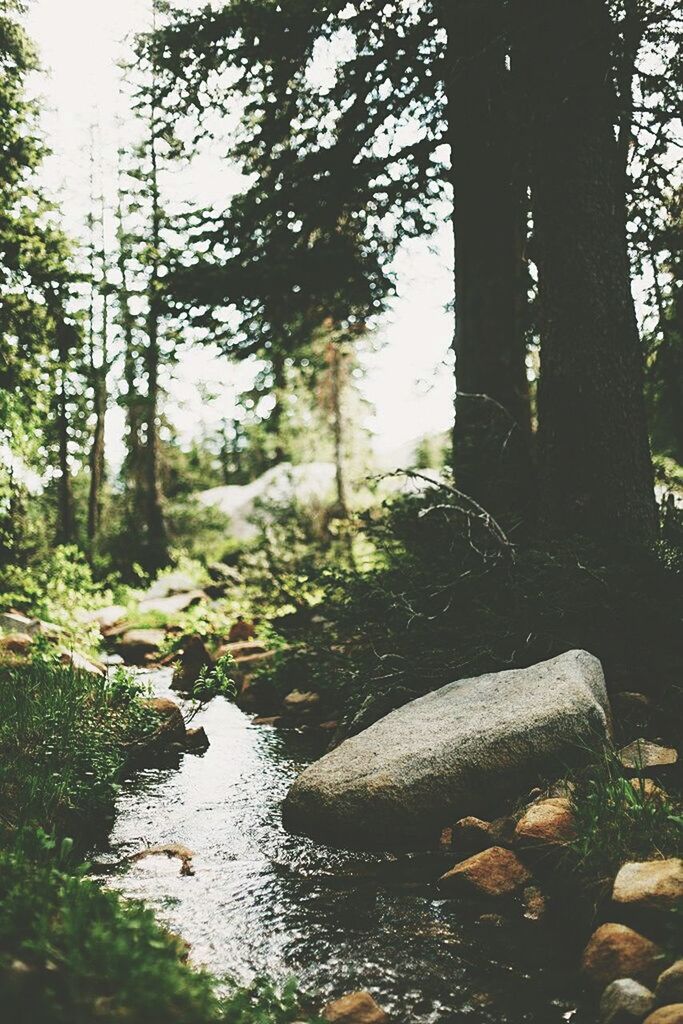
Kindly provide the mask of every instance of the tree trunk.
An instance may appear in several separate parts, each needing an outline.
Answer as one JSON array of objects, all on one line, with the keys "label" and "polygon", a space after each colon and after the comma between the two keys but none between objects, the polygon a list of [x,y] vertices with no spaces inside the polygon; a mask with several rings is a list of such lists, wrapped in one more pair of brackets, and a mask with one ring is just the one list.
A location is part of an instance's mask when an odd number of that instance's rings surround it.
[{"label": "tree trunk", "polygon": [[100,528],[102,509],[102,491],[105,473],[105,422],[107,402],[106,375],[106,363],[105,366],[94,368],[93,381],[93,402],[95,414],[95,423],[90,454],[90,481],[88,507],[88,537],[92,550],[96,546]]},{"label": "tree trunk", "polygon": [[656,523],[653,482],[644,410],[642,356],[630,285],[626,238],[625,178],[614,130],[617,107],[611,78],[613,30],[604,0],[514,0],[515,40],[511,66],[518,77],[528,110],[535,254],[538,269],[541,316],[541,373],[538,394],[539,429],[538,444],[542,524],[554,535],[581,534],[598,542],[650,545],[654,540]]},{"label": "tree trunk", "polygon": [[274,403],[268,422],[268,429],[274,440],[274,445],[272,459],[272,466],[286,461],[287,455],[282,437],[283,419],[285,408],[285,401],[287,381],[286,376],[286,359],[283,351],[276,345],[271,355],[272,383],[272,395]]},{"label": "tree trunk", "polygon": [[158,430],[159,396],[160,334],[161,309],[160,286],[161,212],[157,161],[156,86],[153,82],[150,130],[151,188],[152,209],[151,228],[152,257],[148,290],[147,344],[145,354],[145,365],[147,380],[147,395],[145,419],[144,474],[145,478],[146,538],[145,568],[152,574],[168,564],[168,541],[162,501],[159,466],[159,445]]},{"label": "tree trunk", "polygon": [[73,497],[68,448],[69,434],[68,411],[68,402],[66,390],[66,371],[63,365],[60,374],[56,422],[58,438],[58,454],[60,474],[58,482],[57,544],[72,544],[75,539],[75,526]]},{"label": "tree trunk", "polygon": [[343,389],[344,384],[342,362],[343,357],[338,344],[332,341],[328,348],[328,357],[330,365],[331,381],[332,419],[334,450],[335,476],[337,495],[337,513],[345,519],[348,515],[348,506],[345,471]]},{"label": "tree trunk", "polygon": [[517,519],[528,510],[531,487],[531,429],[523,318],[523,251],[526,228],[526,190],[521,164],[515,150],[502,4],[499,0],[441,0],[441,19],[448,35],[446,85],[454,199],[455,273],[455,369],[457,386],[454,433],[454,464],[458,486],[495,514]]}]

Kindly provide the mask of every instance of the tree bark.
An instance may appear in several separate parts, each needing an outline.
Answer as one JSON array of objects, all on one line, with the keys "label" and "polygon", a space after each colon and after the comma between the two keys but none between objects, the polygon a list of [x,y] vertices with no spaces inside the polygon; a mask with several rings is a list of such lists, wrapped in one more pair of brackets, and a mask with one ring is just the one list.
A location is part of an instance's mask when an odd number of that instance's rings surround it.
[{"label": "tree bark", "polygon": [[332,423],[334,447],[335,476],[337,496],[337,513],[344,518],[348,518],[348,504],[345,469],[343,392],[344,386],[342,361],[343,357],[338,344],[333,341],[328,345],[328,360],[330,365],[332,410]]},{"label": "tree bark", "polygon": [[55,411],[58,457],[60,474],[57,483],[57,511],[56,540],[57,544],[72,544],[75,540],[75,516],[71,472],[69,462],[69,402],[67,388],[67,371],[72,345],[73,333],[66,321],[61,296],[51,305],[51,309],[55,330],[58,365]]},{"label": "tree bark", "polygon": [[151,118],[150,122],[151,194],[151,243],[152,255],[148,288],[147,342],[144,359],[147,381],[147,398],[145,406],[145,441],[143,454],[145,486],[145,515],[146,538],[144,565],[148,572],[155,573],[169,563],[168,542],[160,481],[158,429],[161,301],[160,291],[161,208],[158,176],[156,107],[156,82],[152,86]]},{"label": "tree bark", "polygon": [[656,525],[653,480],[644,409],[642,355],[631,292],[626,239],[625,177],[614,129],[617,107],[612,80],[613,27],[603,0],[513,0],[514,46],[511,62],[529,111],[528,133],[531,167],[535,257],[538,268],[541,317],[541,373],[538,392],[539,433],[538,444],[541,524],[553,535],[581,534],[603,545],[612,542],[643,546],[653,543]]},{"label": "tree bark", "polygon": [[95,423],[90,453],[90,481],[88,507],[88,538],[92,549],[96,546],[100,528],[102,512],[102,491],[105,474],[105,422],[107,402],[106,375],[106,366],[93,368],[93,403],[95,415]]},{"label": "tree bark", "polygon": [[457,386],[454,433],[454,466],[459,487],[496,515],[517,519],[528,511],[531,489],[531,431],[524,328],[521,312],[524,307],[524,245],[526,230],[526,183],[514,140],[513,110],[507,66],[503,4],[498,0],[441,0],[441,21],[448,34],[446,85],[454,199],[455,273],[455,369]]}]

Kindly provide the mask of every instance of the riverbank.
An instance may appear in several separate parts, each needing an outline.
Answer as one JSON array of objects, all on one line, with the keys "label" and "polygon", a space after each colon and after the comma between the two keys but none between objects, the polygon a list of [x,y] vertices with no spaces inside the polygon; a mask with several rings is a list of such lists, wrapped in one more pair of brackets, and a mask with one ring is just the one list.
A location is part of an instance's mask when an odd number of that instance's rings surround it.
[{"label": "riverbank", "polygon": [[39,1024],[90,1024],[94,1021],[128,1021],[149,1024],[188,1021],[198,1024],[229,1020],[249,1021],[261,1015],[284,1024],[301,1011],[292,991],[283,997],[266,986],[226,994],[212,974],[187,965],[187,947],[181,939],[164,928],[142,903],[122,899],[86,877],[82,861],[83,849],[111,826],[117,792],[134,748],[138,762],[141,748],[159,753],[158,736],[164,725],[141,684],[120,673],[111,679],[38,660],[33,663],[0,671],[0,807],[0,998],[9,1018]]}]

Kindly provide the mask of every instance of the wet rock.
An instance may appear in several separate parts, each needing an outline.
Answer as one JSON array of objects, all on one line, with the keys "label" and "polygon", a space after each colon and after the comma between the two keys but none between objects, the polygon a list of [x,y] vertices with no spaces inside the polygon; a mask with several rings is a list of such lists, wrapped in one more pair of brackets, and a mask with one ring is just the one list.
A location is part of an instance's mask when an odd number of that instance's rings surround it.
[{"label": "wet rock", "polygon": [[171,685],[172,689],[191,694],[195,684],[203,672],[210,672],[213,668],[213,661],[201,637],[197,636],[189,636],[184,639],[183,645],[177,653],[176,664]]},{"label": "wet rock", "polygon": [[194,854],[192,850],[179,843],[171,843],[150,847],[133,855],[129,858],[130,862],[138,862],[147,858],[161,855],[171,859],[175,858],[181,861],[180,874],[188,876],[194,875],[194,871],[192,862]]},{"label": "wet rock", "polygon": [[644,1024],[683,1024],[683,1002],[663,1006],[656,1010],[645,1019]]},{"label": "wet rock", "polygon": [[531,878],[529,871],[512,851],[501,847],[491,847],[458,864],[439,879],[439,889],[448,894],[478,895],[490,897],[500,897],[511,896],[522,888]]},{"label": "wet rock", "polygon": [[496,844],[492,838],[490,822],[473,816],[466,816],[455,823],[452,829],[452,844],[455,849],[470,852],[479,852]]},{"label": "wet rock", "polygon": [[209,739],[203,727],[199,727],[186,729],[185,749],[188,751],[198,753],[206,751],[210,745]]},{"label": "wet rock", "polygon": [[186,741],[186,725],[180,707],[173,701],[168,698],[157,697],[143,699],[142,703],[153,710],[159,718],[159,727],[157,732],[150,742],[156,746],[177,743],[182,744],[184,749]]},{"label": "wet rock", "polygon": [[623,914],[636,917],[640,915],[661,912],[665,913],[675,908],[683,906],[683,858],[671,858],[663,860],[653,860],[642,862],[631,862],[622,866],[615,879],[612,896],[613,903]]},{"label": "wet rock", "polygon": [[525,888],[522,895],[523,903],[523,915],[526,920],[536,923],[540,922],[546,917],[547,911],[547,905],[545,897],[540,888],[532,885]]},{"label": "wet rock", "polygon": [[7,653],[23,656],[27,656],[30,652],[33,641],[32,636],[27,633],[19,632],[14,632],[0,638],[0,650]]},{"label": "wet rock", "polygon": [[340,723],[336,720],[330,720],[319,723],[318,728],[325,732],[335,732],[338,728]]},{"label": "wet rock", "polygon": [[118,648],[119,652],[127,663],[138,664],[143,663],[145,655],[156,655],[164,642],[166,632],[162,629],[132,629],[125,632],[118,641]]},{"label": "wet rock", "polygon": [[652,1009],[654,1005],[654,994],[647,988],[632,978],[622,978],[610,983],[605,990],[600,1001],[600,1024],[639,1024]]},{"label": "wet rock", "polygon": [[247,674],[242,681],[236,701],[239,707],[246,711],[258,714],[260,716],[279,715],[281,711],[281,697],[271,680],[261,677],[253,677]]},{"label": "wet rock", "polygon": [[603,987],[620,978],[631,978],[647,985],[654,983],[661,969],[662,959],[662,952],[656,944],[627,926],[616,923],[607,923],[600,926],[593,934],[584,951],[582,961],[582,970],[585,977],[597,987]]},{"label": "wet rock", "polygon": [[663,768],[665,769],[675,764],[679,758],[675,749],[662,746],[644,739],[637,739],[618,751],[618,757],[625,770],[649,775],[655,774]]},{"label": "wet rock", "polygon": [[273,716],[257,716],[252,720],[252,724],[262,726],[266,726],[277,727],[282,721],[282,716],[278,715]]},{"label": "wet rock", "polygon": [[283,706],[286,713],[300,715],[309,713],[316,709],[320,703],[320,698],[319,694],[309,691],[304,692],[297,690],[293,690],[283,699]]},{"label": "wet rock", "polygon": [[655,993],[658,1003],[663,1004],[677,1003],[683,1002],[683,959],[679,959],[658,977]]},{"label": "wet rock", "polygon": [[377,1003],[368,991],[359,991],[344,996],[326,1005],[322,1013],[323,1019],[333,1024],[388,1024],[389,1016]]},{"label": "wet rock", "polygon": [[448,827],[441,830],[438,845],[440,850],[444,852],[451,852],[453,849],[453,827]]},{"label": "wet rock", "polygon": [[517,824],[515,830],[515,843],[521,847],[530,848],[564,846],[574,838],[575,827],[571,804],[567,797],[555,797],[539,801],[528,808]]},{"label": "wet rock", "polygon": [[395,842],[421,845],[446,822],[469,814],[480,815],[502,800],[528,790],[537,777],[559,769],[593,746],[597,735],[607,736],[608,703],[600,662],[585,651],[574,651],[531,667],[460,680],[405,705],[343,743],[305,770],[295,782],[284,803],[284,823],[291,829],[343,845],[388,846]]}]

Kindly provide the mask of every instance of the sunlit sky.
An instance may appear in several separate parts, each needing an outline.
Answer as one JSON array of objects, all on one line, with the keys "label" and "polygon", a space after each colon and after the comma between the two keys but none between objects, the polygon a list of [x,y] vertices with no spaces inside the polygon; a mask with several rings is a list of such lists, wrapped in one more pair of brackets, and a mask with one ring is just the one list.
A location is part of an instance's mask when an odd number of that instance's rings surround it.
[{"label": "sunlit sky", "polygon": [[[148,25],[150,0],[32,0],[28,17],[28,29],[38,45],[47,74],[36,84],[49,108],[43,121],[53,153],[44,171],[50,189],[61,204],[71,231],[81,231],[89,196],[88,141],[92,124],[98,125],[99,147],[103,153],[104,175],[112,173],[119,132],[126,133],[126,119],[132,117],[120,95],[118,61],[126,53],[125,36]],[[371,423],[378,450],[388,453],[425,434],[448,428],[451,419],[453,382],[448,353],[453,322],[445,308],[451,297],[450,257],[451,243],[447,228],[433,240],[408,246],[398,258],[399,295],[381,328],[382,347],[366,360],[365,394],[376,411]],[[184,440],[232,413],[239,390],[249,385],[250,367],[231,364],[208,349],[196,347],[180,360],[167,384],[168,399],[167,413]],[[223,198],[235,189],[235,170],[205,153],[189,171],[178,172],[177,192],[190,201]],[[108,425],[109,452],[115,461],[120,457],[122,424],[118,410],[112,412]],[[208,404],[199,392],[201,383],[208,382],[218,399]]]}]

